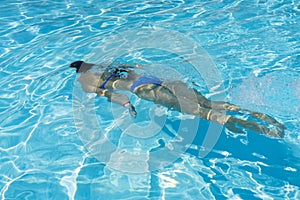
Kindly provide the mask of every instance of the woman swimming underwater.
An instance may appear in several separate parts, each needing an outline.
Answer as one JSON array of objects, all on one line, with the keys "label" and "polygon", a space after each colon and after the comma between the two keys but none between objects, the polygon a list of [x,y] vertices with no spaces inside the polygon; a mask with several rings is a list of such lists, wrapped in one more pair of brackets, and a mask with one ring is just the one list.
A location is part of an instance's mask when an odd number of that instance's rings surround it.
[{"label": "woman swimming underwater", "polygon": [[[275,119],[268,115],[250,110],[240,108],[240,107],[226,102],[209,100],[196,90],[188,87],[186,83],[179,81],[175,81],[169,82],[163,81],[156,77],[134,73],[134,66],[121,65],[116,67],[109,66],[101,73],[90,70],[96,65],[77,60],[70,65],[71,68],[76,68],[76,72],[80,73],[79,82],[81,83],[82,89],[86,92],[96,93],[99,96],[103,96],[107,97],[109,101],[123,106],[129,109],[131,116],[135,118],[137,114],[135,108],[130,102],[128,97],[124,94],[117,93],[116,90],[123,90],[130,91],[135,94],[140,98],[144,99],[177,111],[197,116],[223,125],[231,131],[236,132],[243,132],[243,128],[272,137],[283,137],[285,127]],[[234,116],[243,114],[243,119]]]}]

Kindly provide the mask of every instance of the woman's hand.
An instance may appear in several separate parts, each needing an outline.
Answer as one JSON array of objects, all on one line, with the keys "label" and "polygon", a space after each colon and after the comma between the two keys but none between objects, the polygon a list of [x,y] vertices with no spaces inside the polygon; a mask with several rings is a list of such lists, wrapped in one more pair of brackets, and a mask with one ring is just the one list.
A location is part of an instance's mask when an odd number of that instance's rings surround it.
[{"label": "woman's hand", "polygon": [[122,105],[127,108],[128,108],[130,115],[134,118],[136,118],[137,113],[134,107],[130,102],[127,102]]}]

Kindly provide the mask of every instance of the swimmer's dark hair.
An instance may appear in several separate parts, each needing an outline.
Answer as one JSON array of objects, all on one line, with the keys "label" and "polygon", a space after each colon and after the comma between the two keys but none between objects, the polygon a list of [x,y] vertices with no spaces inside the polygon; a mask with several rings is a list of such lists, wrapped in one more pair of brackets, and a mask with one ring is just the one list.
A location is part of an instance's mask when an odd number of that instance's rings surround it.
[{"label": "swimmer's dark hair", "polygon": [[70,64],[71,69],[72,68],[76,68],[76,73],[86,72],[87,71],[92,68],[93,65],[94,67],[94,64],[86,63],[83,61],[76,61]]}]

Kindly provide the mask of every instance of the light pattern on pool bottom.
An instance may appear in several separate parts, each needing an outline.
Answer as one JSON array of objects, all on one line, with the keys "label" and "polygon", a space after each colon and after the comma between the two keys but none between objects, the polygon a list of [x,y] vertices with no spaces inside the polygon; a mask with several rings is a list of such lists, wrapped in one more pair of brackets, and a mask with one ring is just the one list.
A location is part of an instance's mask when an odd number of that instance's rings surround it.
[{"label": "light pattern on pool bottom", "polygon": [[[246,199],[299,199],[299,132],[299,79],[299,35],[297,25],[299,21],[300,5],[296,2],[258,1],[254,2],[240,1],[229,3],[216,1],[198,2],[136,2],[102,2],[88,1],[83,3],[50,1],[46,2],[27,2],[6,0],[0,7],[1,26],[0,31],[0,98],[0,199]],[[284,123],[287,128],[285,139],[275,140],[250,132],[245,136],[224,131],[211,152],[206,157],[199,159],[199,151],[209,123],[201,119],[199,132],[191,145],[181,158],[169,166],[155,172],[140,174],[130,174],[107,167],[87,151],[79,137],[74,121],[72,103],[75,73],[67,67],[72,62],[79,59],[92,59],[89,53],[93,51],[94,47],[102,44],[104,49],[114,42],[104,40],[116,32],[120,33],[137,28],[162,28],[177,31],[193,39],[211,55],[223,79],[228,100],[243,107],[272,115]],[[130,144],[133,138],[120,132],[111,132],[117,134],[110,137],[112,142]],[[101,116],[101,110],[96,110],[103,127],[107,128],[114,120],[110,115]],[[196,77],[179,65],[172,67],[191,79]],[[172,113],[168,118],[169,129],[178,125]],[[96,99],[101,109],[111,105],[104,100]],[[170,60],[163,56],[154,58],[165,65]],[[204,85],[200,84],[199,89],[209,96]],[[134,54],[133,58],[146,59],[144,55]],[[167,140],[172,140],[172,135],[159,135]],[[138,109],[143,110],[144,101]],[[147,143],[142,148],[147,149]]]}]

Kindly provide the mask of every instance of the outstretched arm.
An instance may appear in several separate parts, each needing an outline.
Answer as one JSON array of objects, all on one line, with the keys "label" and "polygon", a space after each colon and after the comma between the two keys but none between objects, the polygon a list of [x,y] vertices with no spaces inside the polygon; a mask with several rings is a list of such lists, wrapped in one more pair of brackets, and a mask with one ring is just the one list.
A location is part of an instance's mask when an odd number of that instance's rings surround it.
[{"label": "outstretched arm", "polygon": [[98,96],[103,96],[107,97],[109,101],[123,106],[127,108],[128,108],[129,112],[132,117],[136,118],[137,113],[136,112],[134,107],[130,102],[127,96],[123,94],[116,93],[109,90],[106,90],[100,89],[96,92]]}]

